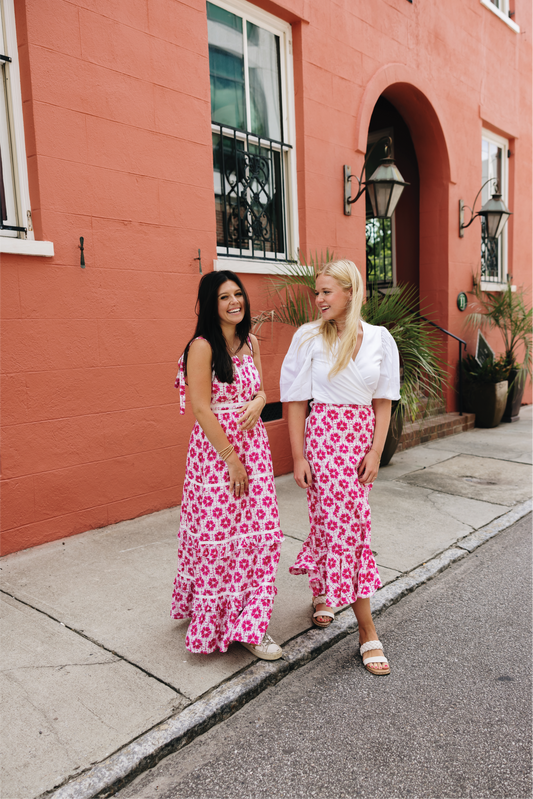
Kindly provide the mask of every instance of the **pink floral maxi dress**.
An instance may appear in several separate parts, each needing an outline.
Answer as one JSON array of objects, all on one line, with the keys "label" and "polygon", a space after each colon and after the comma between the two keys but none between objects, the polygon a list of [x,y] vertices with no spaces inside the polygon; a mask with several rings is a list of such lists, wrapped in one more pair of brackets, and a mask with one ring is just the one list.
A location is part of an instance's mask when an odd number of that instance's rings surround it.
[{"label": "pink floral maxi dress", "polygon": [[283,365],[281,376],[281,400],[286,402],[312,400],[311,411],[306,423],[304,454],[311,468],[312,484],[307,490],[310,531],[290,571],[294,575],[307,574],[313,597],[325,595],[328,606],[337,607],[355,602],[359,597],[369,597],[382,586],[371,546],[371,514],[369,502],[371,484],[363,485],[359,482],[358,468],[373,442],[375,418],[372,402],[374,398],[397,400],[399,396],[399,359],[396,344],[386,329],[363,323],[363,341],[356,359],[334,377],[329,376],[332,366],[318,331],[317,322],[305,325],[297,331]]},{"label": "pink floral maxi dress", "polygon": [[[233,357],[234,383],[221,383],[213,373],[211,407],[238,456],[245,466],[249,479],[248,493],[239,499],[230,493],[228,467],[208,440],[197,421],[194,426],[189,444],[178,537],[178,565],[172,600],[171,616],[175,619],[191,618],[186,638],[186,648],[195,653],[225,652],[231,641],[243,641],[259,645],[268,626],[276,593],[275,580],[283,537],[280,527],[271,456],[266,430],[260,418],[252,431],[239,432],[238,421],[243,403],[250,401],[260,387],[260,377],[251,355],[243,355],[243,360]],[[182,359],[176,383],[180,391],[180,412],[184,414],[185,396],[185,377]]]}]

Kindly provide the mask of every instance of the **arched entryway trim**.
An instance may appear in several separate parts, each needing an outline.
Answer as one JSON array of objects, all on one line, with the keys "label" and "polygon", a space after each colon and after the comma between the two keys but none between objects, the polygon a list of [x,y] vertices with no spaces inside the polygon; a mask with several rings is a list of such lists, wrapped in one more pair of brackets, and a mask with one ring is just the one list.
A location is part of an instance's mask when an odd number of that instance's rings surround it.
[{"label": "arched entryway trim", "polygon": [[[449,253],[450,231],[450,185],[456,182],[455,166],[447,142],[452,140],[446,131],[448,123],[446,116],[427,81],[412,69],[402,64],[389,64],[378,70],[367,85],[359,109],[356,132],[356,150],[363,159],[367,146],[370,121],[378,99],[382,96],[391,103],[401,115],[409,130],[416,154],[419,173],[419,288],[421,305],[432,320],[443,328],[450,330],[450,276]],[[450,382],[453,386],[457,354],[454,340],[444,337],[444,359],[450,364]],[[453,391],[448,390],[448,404],[453,406],[455,399]]]},{"label": "arched entryway trim", "polygon": [[425,160],[424,156],[427,152],[432,160],[439,159],[435,167],[440,173],[441,177],[451,183],[456,183],[454,164],[447,143],[450,137],[446,135],[446,117],[428,82],[406,65],[393,63],[384,66],[377,71],[367,84],[360,104],[356,122],[356,151],[362,154],[366,153],[368,130],[371,117],[378,98],[382,95],[392,102],[401,114],[409,127],[419,162]]}]

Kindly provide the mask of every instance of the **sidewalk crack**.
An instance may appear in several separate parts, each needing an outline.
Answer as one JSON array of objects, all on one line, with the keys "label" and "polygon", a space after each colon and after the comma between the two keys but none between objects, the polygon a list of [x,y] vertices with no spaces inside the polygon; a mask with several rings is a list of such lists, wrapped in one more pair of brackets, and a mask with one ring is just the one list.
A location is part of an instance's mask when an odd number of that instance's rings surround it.
[{"label": "sidewalk crack", "polygon": [[157,682],[165,686],[171,690],[185,702],[184,707],[190,704],[191,700],[173,685],[159,677],[123,655],[107,647],[93,638],[61,621],[49,613],[19,598],[7,591],[0,589],[0,593],[33,610],[48,618],[98,647],[102,651],[107,652],[138,670]]}]

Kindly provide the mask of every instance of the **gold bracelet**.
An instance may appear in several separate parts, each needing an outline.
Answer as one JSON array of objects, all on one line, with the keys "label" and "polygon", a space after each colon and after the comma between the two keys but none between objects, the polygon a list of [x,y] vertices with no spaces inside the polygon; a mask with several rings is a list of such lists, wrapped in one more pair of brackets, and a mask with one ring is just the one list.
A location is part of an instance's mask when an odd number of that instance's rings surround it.
[{"label": "gold bracelet", "polygon": [[378,453],[378,462],[380,465],[381,458],[381,454],[377,452],[378,451],[373,448],[372,448],[368,451],[374,451],[377,455]]},{"label": "gold bracelet", "polygon": [[222,460],[226,462],[229,457],[234,451],[234,447],[231,444],[222,450],[218,452],[219,456]]},{"label": "gold bracelet", "polygon": [[259,393],[259,392],[254,395],[253,399],[260,398],[263,400],[263,408],[266,406],[267,402],[266,396],[263,392]]}]

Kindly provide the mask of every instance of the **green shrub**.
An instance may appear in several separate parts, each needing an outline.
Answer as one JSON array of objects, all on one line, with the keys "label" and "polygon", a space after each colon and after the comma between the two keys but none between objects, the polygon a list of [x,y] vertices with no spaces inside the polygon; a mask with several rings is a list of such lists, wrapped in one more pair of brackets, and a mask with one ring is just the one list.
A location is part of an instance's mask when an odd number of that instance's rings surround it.
[{"label": "green shrub", "polygon": [[488,358],[480,365],[473,355],[466,355],[463,361],[463,371],[466,376],[471,382],[496,383],[508,380],[509,377],[510,367],[505,355],[501,356],[495,360],[491,357]]}]

